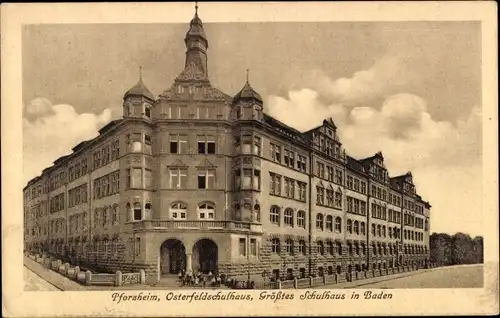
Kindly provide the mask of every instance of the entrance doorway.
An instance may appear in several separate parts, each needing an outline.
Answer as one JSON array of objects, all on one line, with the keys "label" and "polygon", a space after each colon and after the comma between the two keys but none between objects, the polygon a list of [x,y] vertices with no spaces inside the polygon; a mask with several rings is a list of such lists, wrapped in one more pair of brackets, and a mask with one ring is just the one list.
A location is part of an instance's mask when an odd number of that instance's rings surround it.
[{"label": "entrance doorway", "polygon": [[171,239],[166,241],[161,245],[160,250],[160,258],[161,256],[160,265],[161,275],[178,274],[182,270],[186,270],[186,255],[185,248],[182,242],[175,239]]},{"label": "entrance doorway", "polygon": [[215,242],[209,239],[202,239],[197,241],[193,247],[193,271],[195,272],[200,271],[204,273],[212,272],[214,275],[217,271],[218,267],[218,248]]}]

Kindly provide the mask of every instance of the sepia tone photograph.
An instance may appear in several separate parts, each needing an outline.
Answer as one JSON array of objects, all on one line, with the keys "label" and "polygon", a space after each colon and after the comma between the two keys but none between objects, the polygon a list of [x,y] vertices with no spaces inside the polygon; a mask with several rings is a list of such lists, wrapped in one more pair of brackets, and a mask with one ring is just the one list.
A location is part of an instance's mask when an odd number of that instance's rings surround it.
[{"label": "sepia tone photograph", "polygon": [[[490,210],[496,181],[486,190],[484,173],[486,160],[484,115],[495,105],[485,106],[484,55],[484,24],[479,19],[405,20],[338,19],[246,21],[245,7],[277,10],[273,3],[232,3],[229,21],[217,21],[223,3],[185,2],[157,7],[175,14],[173,21],[107,21],[21,24],[19,29],[21,134],[19,173],[22,197],[18,210],[22,220],[17,253],[22,254],[22,292],[77,291],[80,298],[98,291],[105,292],[108,307],[134,302],[180,301],[192,293],[191,300],[249,300],[252,307],[261,306],[255,301],[322,300],[395,301],[397,292],[423,289],[482,290],[487,287],[491,297],[498,297],[497,251],[485,260],[487,245],[498,243],[498,210]],[[126,12],[145,10],[138,5]]]}]

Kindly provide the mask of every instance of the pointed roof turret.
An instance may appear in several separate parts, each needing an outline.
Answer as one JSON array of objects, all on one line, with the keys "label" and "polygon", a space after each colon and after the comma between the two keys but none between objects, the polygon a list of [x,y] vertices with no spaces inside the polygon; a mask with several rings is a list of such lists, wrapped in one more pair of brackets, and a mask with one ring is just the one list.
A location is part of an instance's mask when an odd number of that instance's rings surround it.
[{"label": "pointed roof turret", "polygon": [[130,96],[140,96],[145,97],[151,100],[154,100],[155,98],[151,91],[147,88],[142,79],[142,67],[140,67],[139,74],[139,80],[135,86],[134,86],[125,93],[124,98],[125,99]]},{"label": "pointed roof turret", "polygon": [[195,14],[193,18],[190,22],[190,27],[187,33],[186,32],[185,42],[187,42],[189,37],[198,37],[202,38],[205,42],[207,49],[208,47],[208,43],[206,35],[204,31],[203,24],[201,20],[198,15],[198,4],[196,1],[195,10]]},{"label": "pointed roof turret", "polygon": [[252,87],[249,82],[249,70],[247,70],[247,79],[245,84],[238,94],[237,93],[233,99],[233,103],[235,103],[239,101],[240,100],[251,100],[256,101],[260,104],[264,103],[263,102],[262,98]]}]

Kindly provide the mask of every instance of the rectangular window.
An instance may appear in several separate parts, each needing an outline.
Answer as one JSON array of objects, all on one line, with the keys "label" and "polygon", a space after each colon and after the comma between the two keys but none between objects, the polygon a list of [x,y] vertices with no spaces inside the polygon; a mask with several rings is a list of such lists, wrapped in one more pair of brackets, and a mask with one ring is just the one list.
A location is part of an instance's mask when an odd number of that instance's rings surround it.
[{"label": "rectangular window", "polygon": [[306,188],[307,184],[302,182],[299,182],[298,180],[299,195],[299,200],[305,202],[306,200]]},{"label": "rectangular window", "polygon": [[214,189],[215,187],[215,172],[212,170],[204,170],[198,172],[198,189]]},{"label": "rectangular window", "polygon": [[239,241],[239,254],[242,256],[246,256],[246,239],[244,238],[240,238]]},{"label": "rectangular window", "polygon": [[254,140],[253,153],[256,155],[261,155],[261,138],[257,136],[254,136]]},{"label": "rectangular window", "polygon": [[243,169],[243,179],[242,188],[245,189],[251,189],[252,187],[252,169]]},{"label": "rectangular window", "polygon": [[131,183],[131,187],[134,188],[141,188],[142,186],[142,169],[140,168],[132,168]]},{"label": "rectangular window", "polygon": [[293,168],[295,167],[295,156],[294,152],[293,152],[289,150],[285,149],[284,152],[284,161],[285,165],[286,165]]},{"label": "rectangular window", "polygon": [[277,162],[281,162],[281,147],[275,144],[271,143],[270,145],[271,157],[273,160]]},{"label": "rectangular window", "polygon": [[152,174],[151,170],[147,169],[145,169],[145,188],[147,189],[151,189],[152,187]]},{"label": "rectangular window", "polygon": [[215,154],[215,140],[214,136],[198,136],[198,153],[201,154]]},{"label": "rectangular window", "polygon": [[301,155],[297,155],[297,169],[303,172],[307,171],[306,170],[306,157]]},{"label": "rectangular window", "polygon": [[271,194],[280,195],[281,193],[281,176],[273,173],[270,173],[270,192]]},{"label": "rectangular window", "polygon": [[140,254],[140,238],[136,238],[135,245],[135,256],[139,256]]},{"label": "rectangular window", "polygon": [[170,138],[170,153],[184,154],[188,152],[187,137],[186,135],[171,135]]},{"label": "rectangular window", "polygon": [[250,239],[250,255],[252,256],[256,256],[257,254],[257,243],[256,239]]},{"label": "rectangular window", "polygon": [[170,178],[170,188],[187,188],[187,170],[183,169],[171,169],[169,170]]}]

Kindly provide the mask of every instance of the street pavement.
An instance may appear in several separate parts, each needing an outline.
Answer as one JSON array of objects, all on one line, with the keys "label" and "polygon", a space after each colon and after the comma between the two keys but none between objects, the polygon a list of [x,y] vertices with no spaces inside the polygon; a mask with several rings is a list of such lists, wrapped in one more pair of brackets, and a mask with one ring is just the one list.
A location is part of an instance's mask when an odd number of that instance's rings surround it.
[{"label": "street pavement", "polygon": [[60,290],[33,272],[25,266],[23,266],[24,289],[26,291],[60,291]]},{"label": "street pavement", "polygon": [[376,282],[371,282],[363,283],[363,281],[359,281],[359,285],[353,287],[356,288],[364,288],[368,289],[373,288],[396,289],[415,288],[483,288],[483,265],[479,264],[461,266],[435,268],[428,270],[418,271],[413,275],[392,279]]}]

